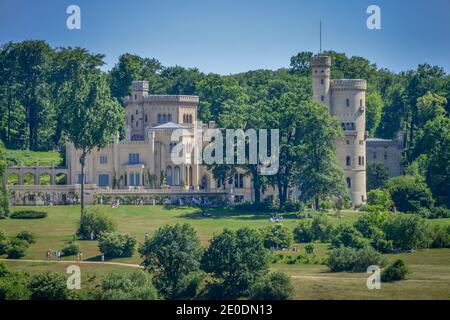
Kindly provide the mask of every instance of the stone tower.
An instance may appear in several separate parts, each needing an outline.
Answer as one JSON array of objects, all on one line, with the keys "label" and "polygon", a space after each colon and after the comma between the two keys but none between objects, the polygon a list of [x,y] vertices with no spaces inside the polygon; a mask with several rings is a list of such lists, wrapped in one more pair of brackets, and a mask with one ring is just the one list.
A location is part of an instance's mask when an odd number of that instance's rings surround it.
[{"label": "stone tower", "polygon": [[336,143],[337,156],[338,162],[344,170],[344,175],[352,202],[355,206],[366,202],[366,167],[365,142],[366,138],[365,123],[365,93],[367,85],[365,80],[355,79],[346,79],[330,80],[331,57],[319,55],[312,57],[310,64],[312,73],[313,89],[313,97],[315,101],[327,105],[329,112],[338,119],[345,135],[343,139],[338,140]]}]

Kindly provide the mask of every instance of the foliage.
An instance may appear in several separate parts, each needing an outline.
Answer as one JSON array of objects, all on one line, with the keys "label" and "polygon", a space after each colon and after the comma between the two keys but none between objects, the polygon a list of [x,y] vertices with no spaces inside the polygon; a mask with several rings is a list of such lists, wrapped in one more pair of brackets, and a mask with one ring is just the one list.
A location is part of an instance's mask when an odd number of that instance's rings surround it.
[{"label": "foliage", "polygon": [[7,236],[4,232],[0,230],[0,255],[2,255],[6,253],[8,249],[9,245],[9,240]]},{"label": "foliage", "polygon": [[335,233],[333,237],[331,242],[332,246],[336,248],[341,246],[350,247],[354,248],[359,249],[369,246],[369,240],[363,237],[363,236],[355,227],[347,225],[341,225],[336,228]]},{"label": "foliage", "polygon": [[136,239],[126,234],[121,234],[113,232],[102,232],[99,237],[99,241],[98,246],[101,253],[102,253],[107,257],[115,258],[113,257],[131,257],[134,252],[136,243]]},{"label": "foliage", "polygon": [[389,175],[387,167],[383,164],[375,163],[369,163],[366,168],[367,190],[370,191],[374,189],[378,189],[385,188],[389,179]]},{"label": "foliage", "polygon": [[76,234],[78,238],[85,240],[91,240],[91,233],[93,232],[95,237],[97,237],[102,233],[114,232],[116,228],[116,225],[112,219],[112,218],[104,214],[94,210],[90,210],[85,212],[81,217],[77,229]]},{"label": "foliage", "polygon": [[426,184],[417,181],[414,177],[408,176],[400,176],[389,179],[388,188],[396,209],[402,212],[406,212],[417,213],[420,208],[424,208],[429,209],[433,207],[433,199],[430,191]]},{"label": "foliage", "polygon": [[110,273],[102,279],[101,288],[102,289],[100,299],[105,300],[157,300],[157,292],[151,282],[149,275],[142,271],[138,271],[131,273]]},{"label": "foliage", "polygon": [[35,237],[34,233],[33,233],[29,231],[22,231],[18,233],[16,237],[18,239],[24,240],[29,243],[27,244],[31,244],[35,243]]},{"label": "foliage", "polygon": [[299,222],[293,231],[294,238],[296,242],[302,243],[306,243],[318,240],[324,242],[329,240],[333,231],[332,225],[328,218],[323,214],[315,215],[312,220],[303,219],[299,221]]},{"label": "foliage", "polygon": [[397,281],[405,279],[406,276],[409,272],[409,270],[403,261],[404,260],[398,259],[391,264],[382,271],[381,276],[381,281],[386,282],[390,282]]},{"label": "foliage", "polygon": [[80,248],[78,244],[74,241],[70,241],[62,250],[63,257],[64,256],[69,256],[77,254],[80,252]]},{"label": "foliage", "polygon": [[288,228],[278,224],[277,225],[269,226],[260,230],[262,234],[264,243],[264,247],[269,249],[274,248],[280,249],[289,248],[292,242],[292,235]]},{"label": "foliage", "polygon": [[23,210],[21,211],[16,211],[11,214],[10,218],[15,219],[41,219],[46,217],[48,213],[44,212],[37,211],[31,210]]},{"label": "foliage", "polygon": [[393,204],[389,191],[385,189],[371,189],[367,194],[367,203],[368,205],[381,206],[384,208],[389,209],[393,206]]},{"label": "foliage", "polygon": [[382,114],[383,102],[382,98],[379,92],[373,91],[367,93],[366,98],[366,131],[368,131],[370,137],[374,137],[376,129],[377,129],[381,119]]},{"label": "foliage", "polygon": [[264,247],[263,240],[260,234],[255,230],[247,228],[243,228],[233,231],[226,229],[220,234],[213,237],[208,248],[203,255],[202,260],[202,268],[205,272],[209,273],[222,284],[222,298],[233,298],[245,295],[248,295],[250,287],[258,278],[268,272],[268,255],[267,251]]},{"label": "foliage", "polygon": [[251,287],[249,297],[252,300],[286,300],[290,298],[293,293],[294,289],[290,278],[287,274],[280,272],[274,272],[262,277]]},{"label": "foliage", "polygon": [[[0,271],[0,300],[29,300],[31,293],[27,286],[29,279],[29,275],[22,273],[18,273],[8,272],[1,275]],[[0,270],[2,269],[0,266]]]},{"label": "foliage", "polygon": [[68,299],[68,291],[66,282],[66,278],[63,274],[54,272],[52,273],[48,272],[46,273],[40,274],[33,276],[28,284],[28,288],[31,292],[31,300],[64,300]]},{"label": "foliage", "polygon": [[428,236],[430,240],[430,247],[433,248],[446,248],[450,247],[450,226],[436,225],[430,225],[428,231],[429,235]]},{"label": "foliage", "polygon": [[191,272],[180,280],[174,292],[173,298],[181,300],[187,300],[196,298],[199,294],[201,289],[201,285],[203,277],[203,274],[200,272]]},{"label": "foliage", "polygon": [[10,259],[19,259],[26,255],[25,254],[25,253],[29,246],[29,244],[27,241],[20,239],[15,238],[11,240],[10,240],[9,244],[7,248],[7,258]]},{"label": "foliage", "polygon": [[148,271],[153,272],[153,283],[161,295],[168,299],[174,298],[177,289],[182,279],[192,272],[199,271],[200,259],[202,252],[202,247],[194,229],[189,224],[177,224],[173,226],[164,226],[158,229],[139,249],[139,253],[143,259],[142,263]]},{"label": "foliage", "polygon": [[395,249],[402,251],[406,251],[414,249],[426,247],[428,243],[427,230],[424,220],[416,215],[404,214],[392,214],[383,225],[383,231],[387,240],[391,240]]},{"label": "foliage", "polygon": [[367,247],[359,249],[348,247],[341,246],[333,249],[329,252],[329,256],[326,263],[332,272],[352,271],[359,272],[364,272],[371,265],[382,265],[385,263],[382,255],[371,247]]}]

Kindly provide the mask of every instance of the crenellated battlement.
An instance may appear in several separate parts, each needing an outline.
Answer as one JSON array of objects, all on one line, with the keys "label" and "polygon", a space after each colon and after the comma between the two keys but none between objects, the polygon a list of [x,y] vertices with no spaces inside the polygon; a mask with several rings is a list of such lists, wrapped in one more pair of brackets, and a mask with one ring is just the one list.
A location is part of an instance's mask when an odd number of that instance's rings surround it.
[{"label": "crenellated battlement", "polygon": [[367,84],[366,80],[360,79],[337,79],[335,80],[331,80],[330,85],[333,91],[334,90],[361,90],[365,91],[367,88]]},{"label": "crenellated battlement", "polygon": [[317,56],[313,56],[310,61],[310,66],[313,67],[331,67],[331,57],[329,56],[325,56],[319,55]]},{"label": "crenellated battlement", "polygon": [[199,96],[183,95],[148,95],[150,96],[139,97],[136,99],[131,98],[133,97],[128,96],[124,98],[124,104],[126,105],[134,101],[141,103],[153,103],[168,102],[183,103],[187,103],[198,104],[199,100]]}]

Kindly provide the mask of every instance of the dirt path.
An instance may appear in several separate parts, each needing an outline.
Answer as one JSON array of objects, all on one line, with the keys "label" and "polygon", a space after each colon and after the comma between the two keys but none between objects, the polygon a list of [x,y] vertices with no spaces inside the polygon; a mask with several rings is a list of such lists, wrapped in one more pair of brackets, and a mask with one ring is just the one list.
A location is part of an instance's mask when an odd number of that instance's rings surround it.
[{"label": "dirt path", "polygon": [[139,265],[135,264],[122,263],[116,262],[112,262],[104,261],[106,262],[92,261],[84,261],[64,260],[59,261],[49,260],[51,261],[45,260],[37,260],[17,259],[0,259],[0,261],[4,261],[25,262],[32,262],[53,263],[63,263],[84,264],[93,264],[108,265],[112,265],[128,267],[139,268],[143,269],[143,267]]}]

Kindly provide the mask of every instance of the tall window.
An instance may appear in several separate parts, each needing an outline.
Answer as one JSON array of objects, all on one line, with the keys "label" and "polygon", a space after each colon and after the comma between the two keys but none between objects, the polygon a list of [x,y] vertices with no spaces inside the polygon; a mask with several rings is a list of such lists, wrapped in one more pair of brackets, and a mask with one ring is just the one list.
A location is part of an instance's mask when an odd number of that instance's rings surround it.
[{"label": "tall window", "polygon": [[139,153],[129,153],[129,164],[138,164],[139,162]]},{"label": "tall window", "polygon": [[350,105],[350,100],[348,99],[346,99],[346,106],[349,107]]},{"label": "tall window", "polygon": [[324,96],[322,94],[321,99],[322,103],[324,100]]},{"label": "tall window", "polygon": [[98,184],[100,187],[104,187],[109,186],[109,175],[107,174],[99,174]]},{"label": "tall window", "polygon": [[107,155],[100,155],[100,164],[107,164],[108,160],[108,159]]},{"label": "tall window", "polygon": [[351,188],[351,180],[348,176],[346,179],[348,189],[349,188]]},{"label": "tall window", "polygon": [[239,184],[239,175],[236,173],[234,176],[234,187],[237,188],[238,188]]},{"label": "tall window", "polygon": [[363,105],[363,101],[364,100],[360,99],[360,107],[364,106]]},{"label": "tall window", "polygon": [[346,166],[351,166],[351,157],[350,156],[346,156]]},{"label": "tall window", "polygon": [[[78,175],[78,184],[79,184],[83,183],[83,175],[79,174]],[[86,174],[84,174],[84,182],[85,184],[86,182]]]},{"label": "tall window", "polygon": [[129,185],[132,186],[139,186],[140,184],[140,174],[138,173],[130,173],[129,176]]},{"label": "tall window", "polygon": [[180,169],[177,165],[174,169],[174,185],[179,186],[180,184]]},{"label": "tall window", "polygon": [[244,186],[244,176],[243,174],[239,174],[239,188],[243,188]]},{"label": "tall window", "polygon": [[169,165],[166,169],[166,176],[167,184],[171,186],[173,185],[172,172],[173,174],[172,169],[172,167],[170,166]]}]

